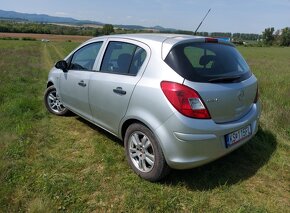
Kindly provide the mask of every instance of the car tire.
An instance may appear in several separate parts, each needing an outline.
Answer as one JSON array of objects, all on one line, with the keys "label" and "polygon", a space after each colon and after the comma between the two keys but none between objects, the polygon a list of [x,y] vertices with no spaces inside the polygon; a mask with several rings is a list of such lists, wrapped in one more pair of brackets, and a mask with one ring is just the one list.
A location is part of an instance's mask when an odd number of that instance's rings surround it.
[{"label": "car tire", "polygon": [[44,102],[47,109],[50,113],[61,116],[68,114],[69,110],[61,103],[60,98],[57,93],[56,89],[53,84],[47,88],[44,94]]},{"label": "car tire", "polygon": [[126,157],[129,164],[136,174],[137,174],[141,177],[149,181],[154,182],[158,181],[165,177],[169,173],[170,169],[166,162],[166,161],[161,148],[153,133],[149,129],[143,125],[139,123],[135,123],[130,125],[127,130],[124,138]]}]

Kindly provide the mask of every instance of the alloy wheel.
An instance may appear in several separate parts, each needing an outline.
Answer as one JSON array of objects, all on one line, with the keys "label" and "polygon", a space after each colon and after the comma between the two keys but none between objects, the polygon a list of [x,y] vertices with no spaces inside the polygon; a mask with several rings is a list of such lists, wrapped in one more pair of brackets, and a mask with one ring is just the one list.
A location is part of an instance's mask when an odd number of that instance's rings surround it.
[{"label": "alloy wheel", "polygon": [[51,110],[56,113],[60,113],[65,111],[66,109],[63,105],[58,94],[57,94],[56,90],[51,90],[47,96],[47,103]]},{"label": "alloy wheel", "polygon": [[155,160],[154,151],[152,144],[149,138],[143,133],[139,131],[137,132],[133,132],[130,137],[129,140],[129,150],[130,158],[134,165],[137,169],[143,172],[149,172],[153,169]]}]

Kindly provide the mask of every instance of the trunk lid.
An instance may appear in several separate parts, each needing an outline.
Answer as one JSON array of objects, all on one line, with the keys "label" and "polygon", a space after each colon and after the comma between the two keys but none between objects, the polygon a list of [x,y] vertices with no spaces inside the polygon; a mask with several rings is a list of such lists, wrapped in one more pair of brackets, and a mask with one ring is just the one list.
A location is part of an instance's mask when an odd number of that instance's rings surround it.
[{"label": "trunk lid", "polygon": [[217,123],[222,123],[234,121],[239,119],[249,112],[252,106],[255,99],[257,88],[257,80],[253,74],[250,78],[244,81],[236,83],[199,83],[185,80],[183,84],[192,88],[197,91],[202,99],[208,110],[212,119]]}]

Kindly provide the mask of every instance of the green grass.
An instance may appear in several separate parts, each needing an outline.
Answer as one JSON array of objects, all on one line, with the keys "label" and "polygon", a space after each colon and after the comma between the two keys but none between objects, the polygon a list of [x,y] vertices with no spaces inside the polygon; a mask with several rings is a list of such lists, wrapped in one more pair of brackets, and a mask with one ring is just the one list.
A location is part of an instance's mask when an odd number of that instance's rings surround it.
[{"label": "green grass", "polygon": [[58,211],[79,212],[103,211],[124,212],[267,212],[289,212],[290,207],[289,182],[290,101],[290,48],[265,48],[243,47],[239,48],[259,80],[260,93],[263,109],[259,133],[250,142],[231,154],[212,163],[199,168],[183,171],[174,171],[161,183],[151,183],[137,177],[128,166],[125,157],[122,142],[77,116],[59,117],[51,115],[46,111],[42,100],[48,72],[52,65],[77,46],[77,43],[54,42],[46,43],[26,41],[7,41],[1,40],[0,46],[0,212],[54,212]]}]

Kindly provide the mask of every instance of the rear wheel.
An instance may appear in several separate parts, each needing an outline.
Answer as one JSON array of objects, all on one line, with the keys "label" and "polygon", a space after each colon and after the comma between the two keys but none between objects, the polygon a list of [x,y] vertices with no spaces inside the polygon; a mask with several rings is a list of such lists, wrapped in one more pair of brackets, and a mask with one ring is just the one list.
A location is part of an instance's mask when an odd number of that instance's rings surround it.
[{"label": "rear wheel", "polygon": [[49,112],[50,112],[56,115],[66,115],[69,111],[62,103],[58,94],[55,87],[53,85],[49,87],[48,87],[45,92],[44,97],[44,101],[45,105]]},{"label": "rear wheel", "polygon": [[137,123],[130,125],[126,132],[124,142],[125,140],[125,145],[126,155],[128,162],[134,171],[141,177],[152,182],[160,180],[168,174],[170,170],[165,160],[163,153],[159,144],[152,132],[148,128],[141,124]]}]

